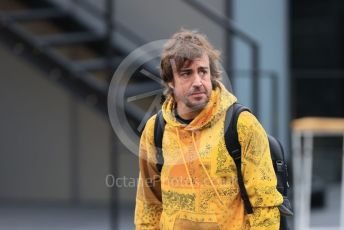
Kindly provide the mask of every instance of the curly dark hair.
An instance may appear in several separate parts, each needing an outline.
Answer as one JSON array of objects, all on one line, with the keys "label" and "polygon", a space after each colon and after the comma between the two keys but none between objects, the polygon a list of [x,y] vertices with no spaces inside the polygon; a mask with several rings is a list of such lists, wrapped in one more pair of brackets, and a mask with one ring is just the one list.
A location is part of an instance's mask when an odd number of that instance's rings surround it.
[{"label": "curly dark hair", "polygon": [[218,81],[221,76],[221,71],[220,71],[217,63],[220,59],[220,52],[213,47],[210,43],[205,35],[198,32],[199,31],[182,29],[181,30],[172,35],[172,37],[165,43],[163,51],[161,56],[160,67],[160,74],[164,84],[165,88],[164,95],[166,96],[172,93],[172,89],[166,84],[173,81],[173,64],[178,72],[187,62],[188,62],[200,57],[205,53],[209,57],[209,61],[211,78],[213,88],[218,87]]}]

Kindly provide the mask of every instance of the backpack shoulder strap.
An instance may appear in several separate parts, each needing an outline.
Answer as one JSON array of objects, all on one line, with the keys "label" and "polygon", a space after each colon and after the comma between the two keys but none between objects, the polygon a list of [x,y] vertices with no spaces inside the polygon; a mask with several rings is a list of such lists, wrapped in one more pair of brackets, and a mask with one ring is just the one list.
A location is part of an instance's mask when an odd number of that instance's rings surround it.
[{"label": "backpack shoulder strap", "polygon": [[235,163],[237,171],[238,182],[240,190],[240,194],[244,204],[246,212],[249,214],[253,213],[252,205],[249,200],[247,192],[245,187],[241,170],[241,147],[238,138],[237,127],[237,123],[240,113],[244,111],[252,112],[247,108],[239,103],[235,103],[227,110],[226,114],[224,126],[225,140],[226,147],[229,153],[233,159]]},{"label": "backpack shoulder strap", "polygon": [[159,110],[156,117],[154,128],[154,143],[157,151],[156,158],[157,160],[156,167],[160,174],[161,172],[164,161],[162,150],[162,140],[166,122],[165,121],[163,117],[162,112],[163,111]]}]

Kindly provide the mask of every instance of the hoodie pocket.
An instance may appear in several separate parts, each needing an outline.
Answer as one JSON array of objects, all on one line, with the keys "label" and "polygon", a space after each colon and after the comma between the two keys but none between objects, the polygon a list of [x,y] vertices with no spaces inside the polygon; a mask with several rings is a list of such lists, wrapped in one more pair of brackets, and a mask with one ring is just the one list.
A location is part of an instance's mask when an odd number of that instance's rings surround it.
[{"label": "hoodie pocket", "polygon": [[186,219],[181,218],[177,218],[175,222],[173,230],[186,230],[184,229],[191,230],[220,230],[220,229],[219,225],[215,222],[214,222],[194,221]]}]

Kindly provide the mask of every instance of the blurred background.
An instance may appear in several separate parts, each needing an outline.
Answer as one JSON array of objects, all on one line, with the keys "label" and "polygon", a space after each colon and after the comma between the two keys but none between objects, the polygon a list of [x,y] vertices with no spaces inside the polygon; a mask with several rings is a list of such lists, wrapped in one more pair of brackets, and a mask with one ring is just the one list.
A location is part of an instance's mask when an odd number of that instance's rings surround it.
[{"label": "blurred background", "polygon": [[[133,218],[136,188],[135,179],[138,175],[138,159],[118,137],[111,126],[107,106],[108,87],[115,71],[123,59],[135,49],[149,42],[168,38],[181,28],[196,29],[205,34],[216,48],[222,52],[222,64],[229,77],[235,94],[241,103],[250,106],[268,132],[279,138],[285,147],[290,173],[290,183],[293,187],[291,122],[295,119],[305,117],[344,118],[344,44],[344,2],[339,0],[322,1],[318,0],[262,0],[258,1],[240,0],[177,0],[173,1],[149,0],[144,1],[134,0],[0,0],[0,229],[134,229]],[[315,137],[313,156],[310,226],[317,227],[339,226],[340,220],[343,136]],[[161,87],[151,75],[159,76],[155,60],[139,66],[129,78],[123,97],[114,100],[122,100],[139,95],[147,96],[125,106],[125,114],[131,127],[138,135],[142,129],[136,128],[145,122],[144,116],[148,109],[152,115],[155,111],[150,106],[156,95],[161,94]],[[124,178],[118,183],[113,183],[115,178]],[[152,91],[158,94],[150,95]]]}]

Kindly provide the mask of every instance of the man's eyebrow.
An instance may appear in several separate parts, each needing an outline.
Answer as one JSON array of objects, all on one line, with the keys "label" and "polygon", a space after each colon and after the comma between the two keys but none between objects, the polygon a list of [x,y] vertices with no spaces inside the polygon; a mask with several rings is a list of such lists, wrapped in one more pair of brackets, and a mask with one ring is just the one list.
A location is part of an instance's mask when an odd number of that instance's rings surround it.
[{"label": "man's eyebrow", "polygon": [[192,68],[182,68],[181,67],[180,72],[188,71],[192,71]]},{"label": "man's eyebrow", "polygon": [[[192,68],[184,67],[185,68],[181,68],[180,71],[187,71],[192,70]],[[209,69],[209,67],[207,66],[199,66],[201,67],[197,67],[200,68],[205,69]]]}]

